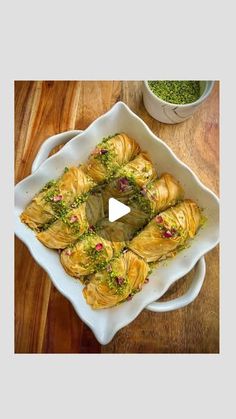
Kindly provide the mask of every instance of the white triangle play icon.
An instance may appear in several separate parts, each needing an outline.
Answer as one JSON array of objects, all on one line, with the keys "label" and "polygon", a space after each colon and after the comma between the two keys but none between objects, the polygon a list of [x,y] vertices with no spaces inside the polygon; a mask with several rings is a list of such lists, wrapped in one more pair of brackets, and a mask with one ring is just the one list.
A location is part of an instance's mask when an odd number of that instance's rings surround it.
[{"label": "white triangle play icon", "polygon": [[116,221],[117,220],[130,212],[130,208],[124,204],[117,200],[113,198],[109,198],[109,221],[112,222]]}]

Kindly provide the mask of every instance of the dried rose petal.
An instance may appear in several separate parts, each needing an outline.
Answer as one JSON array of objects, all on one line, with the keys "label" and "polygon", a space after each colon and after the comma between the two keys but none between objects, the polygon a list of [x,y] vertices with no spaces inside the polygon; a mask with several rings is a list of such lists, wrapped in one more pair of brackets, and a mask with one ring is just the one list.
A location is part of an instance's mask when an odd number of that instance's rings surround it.
[{"label": "dried rose petal", "polygon": [[95,247],[96,251],[101,251],[103,248],[103,244],[102,243],[98,243],[98,245],[97,243]]},{"label": "dried rose petal", "polygon": [[157,215],[155,219],[158,224],[164,223],[163,222],[163,218],[159,215]]},{"label": "dried rose petal", "polygon": [[72,215],[70,219],[70,223],[74,223],[74,222],[78,221],[78,217],[76,215]]},{"label": "dried rose petal", "polygon": [[163,235],[165,238],[169,238],[173,236],[172,232],[170,230],[166,230]]},{"label": "dried rose petal", "polygon": [[72,253],[73,252],[69,249],[65,251],[65,254],[68,256],[70,256]]},{"label": "dried rose petal", "polygon": [[127,187],[129,184],[129,182],[127,178],[121,178],[119,179],[118,180],[118,184],[119,190],[123,192]]},{"label": "dried rose petal", "polygon": [[101,149],[100,152],[101,155],[103,155],[107,153],[109,151],[106,149]]},{"label": "dried rose petal", "polygon": [[116,277],[116,281],[118,285],[122,285],[124,281],[124,278],[122,277]]},{"label": "dried rose petal", "polygon": [[54,202],[58,202],[62,200],[63,198],[64,197],[60,194],[61,195],[57,195],[52,198]]}]

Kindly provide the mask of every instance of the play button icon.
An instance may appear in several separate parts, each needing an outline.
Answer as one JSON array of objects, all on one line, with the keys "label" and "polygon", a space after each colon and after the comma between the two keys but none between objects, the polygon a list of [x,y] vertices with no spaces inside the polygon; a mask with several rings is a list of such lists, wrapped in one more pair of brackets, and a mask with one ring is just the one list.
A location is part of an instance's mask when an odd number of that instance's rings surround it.
[{"label": "play button icon", "polygon": [[150,212],[147,206],[143,205],[146,201],[144,196],[141,193],[139,197],[137,190],[130,187],[129,189],[124,191],[119,189],[119,184],[117,185],[117,180],[114,180],[113,182],[98,189],[91,194],[86,201],[86,221],[89,226],[89,233],[94,232],[104,239],[113,243],[120,242],[126,242],[131,240],[138,230],[147,223],[150,217]]},{"label": "play button icon", "polygon": [[108,217],[110,222],[113,222],[119,219],[124,216],[130,212],[130,207],[122,203],[116,199],[114,198],[109,198],[109,204],[108,213]]}]

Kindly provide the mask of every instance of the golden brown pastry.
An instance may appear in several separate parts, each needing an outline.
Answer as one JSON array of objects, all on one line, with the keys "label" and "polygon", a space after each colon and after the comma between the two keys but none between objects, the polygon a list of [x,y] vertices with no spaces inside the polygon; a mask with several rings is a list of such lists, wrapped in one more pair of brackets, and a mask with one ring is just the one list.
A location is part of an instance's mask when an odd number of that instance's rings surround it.
[{"label": "golden brown pastry", "polygon": [[83,290],[84,296],[88,304],[92,306],[93,309],[99,309],[112,307],[125,300],[133,294],[141,289],[148,275],[149,267],[145,261],[130,251],[129,251],[112,261],[107,267],[107,268],[90,276],[89,281]]},{"label": "golden brown pastry", "polygon": [[[64,250],[61,254],[61,262],[68,274],[81,279],[81,277],[92,273],[103,268],[111,259],[119,255],[132,235],[132,228],[118,221],[111,223],[105,219],[99,223],[98,232],[90,231],[71,247]],[[99,227],[102,232],[102,236],[99,232]]]},{"label": "golden brown pastry", "polygon": [[118,134],[106,139],[98,145],[86,163],[78,168],[73,166],[65,172],[59,180],[49,182],[33,199],[21,215],[21,221],[37,231],[43,226],[52,222],[64,214],[69,205],[77,198],[91,190],[97,183],[100,183],[113,174],[124,164],[135,157],[139,153],[140,148],[136,142],[125,134]]},{"label": "golden brown pastry", "polygon": [[82,166],[82,170],[88,175],[93,178],[96,183],[100,183],[104,181],[111,176],[122,166],[132,159],[139,153],[140,149],[139,145],[131,138],[127,134],[121,133],[106,139],[97,146],[90,156],[87,162]]},{"label": "golden brown pastry", "polygon": [[134,159],[125,165],[117,171],[116,176],[118,179],[123,177],[129,179],[135,183],[135,185],[139,186],[140,188],[157,178],[157,174],[156,170],[146,152],[140,152]]},{"label": "golden brown pastry", "polygon": [[[107,213],[108,201],[109,197],[112,196],[119,200],[130,207],[131,211],[130,213],[120,219],[120,221],[133,226],[135,228],[134,232],[144,226],[153,216],[169,207],[174,205],[183,198],[183,190],[180,184],[172,175],[165,173],[160,178],[147,183],[145,186],[144,180],[141,188],[135,184],[136,177],[134,174],[134,181],[129,176],[116,179],[106,186],[103,192],[103,196],[105,213]],[[134,159],[132,163],[136,161],[140,155]],[[155,176],[154,172],[150,177]],[[130,163],[123,167],[126,168]],[[141,179],[141,174],[138,178]]]},{"label": "golden brown pastry", "polygon": [[148,262],[152,262],[156,261],[165,255],[167,256],[182,245],[186,243],[187,240],[195,235],[201,220],[201,213],[196,203],[190,200],[185,201],[163,212],[154,219],[130,242],[129,251],[110,262],[105,269],[90,276],[83,291],[84,296],[87,302],[94,309],[99,309],[112,307],[125,300],[134,293],[141,289],[147,278],[149,270]]},{"label": "golden brown pastry", "polygon": [[148,184],[147,188],[145,189],[144,194],[148,200],[150,204],[151,210],[153,215],[157,214],[157,213],[166,209],[171,206],[175,205],[179,201],[183,199],[184,193],[183,189],[179,183],[172,175],[168,173],[163,173],[160,178]]},{"label": "golden brown pastry", "polygon": [[[129,190],[130,196],[127,200],[131,207],[131,212],[120,219],[118,223],[114,224],[107,222],[104,228],[108,229],[108,225],[113,226],[113,235],[116,230],[117,226],[122,226],[122,232],[127,231],[129,235],[129,240],[133,237],[135,233],[147,223],[150,218],[150,201],[152,206],[152,211],[156,213],[157,209],[164,209],[178,200],[182,197],[182,188],[172,176],[168,174],[164,174],[159,180],[155,180],[151,185],[154,184],[147,192],[145,197],[141,194],[139,189],[133,183],[128,186]],[[89,269],[78,268],[78,259],[83,260],[81,249],[84,245],[84,242],[76,244],[72,257],[71,255],[65,257],[67,252],[65,251],[62,256],[62,262],[67,272],[74,276],[81,275],[85,276],[89,274]],[[103,248],[110,250],[106,255],[106,263],[114,256],[111,241]],[[105,190],[109,189],[110,194],[113,189],[113,197],[117,188],[116,180],[105,188]],[[100,267],[100,264],[91,264],[93,271],[97,271]],[[126,236],[126,240],[120,239],[126,243],[128,239]],[[108,201],[109,193],[106,198]],[[109,241],[109,235],[106,236]],[[39,236],[43,236],[41,232]],[[128,194],[126,196],[127,199]]]},{"label": "golden brown pastry", "polygon": [[128,245],[129,249],[141,257],[147,262],[154,262],[176,250],[181,246],[185,244],[188,239],[194,237],[200,225],[201,217],[201,213],[199,208],[196,203],[190,200],[185,200],[179,204],[157,215]]},{"label": "golden brown pastry", "polygon": [[99,194],[95,194],[89,196],[87,200],[76,208],[71,210],[64,216],[60,218],[53,223],[44,231],[38,233],[37,238],[46,246],[53,249],[63,249],[78,239],[81,235],[87,231],[90,225],[94,225],[104,217],[103,204],[102,196]]},{"label": "golden brown pastry", "polygon": [[[125,300],[141,289],[147,278],[151,263],[175,255],[196,233],[202,222],[201,212],[196,203],[190,200],[183,200],[184,192],[177,180],[170,173],[164,173],[158,180],[156,171],[147,154],[141,151],[139,146],[132,138],[122,133],[104,139],[91,154],[87,162],[79,167],[72,167],[66,170],[58,180],[50,182],[39,192],[21,215],[21,220],[38,232],[37,237],[45,246],[54,249],[63,249],[60,255],[61,262],[67,273],[79,279],[86,284],[83,292],[87,302],[95,309],[112,307]],[[108,202],[110,197],[116,198],[131,208],[131,212],[113,223],[104,217],[108,212]]]},{"label": "golden brown pastry", "polygon": [[[107,209],[108,207],[108,201],[110,197],[112,197],[126,204],[127,204],[131,196],[132,196],[136,193],[139,193],[141,188],[156,179],[157,175],[156,170],[145,152],[141,152],[138,156],[121,168],[116,172],[115,179],[106,186],[102,192],[104,203],[104,208]],[[142,196],[140,193],[140,199]]]},{"label": "golden brown pastry", "polygon": [[21,220],[31,228],[37,230],[45,224],[52,222],[54,219],[63,215],[70,204],[78,197],[86,193],[95,186],[95,182],[80,169],[82,168],[72,167],[65,171],[58,181],[51,181],[36,195],[20,216]]}]

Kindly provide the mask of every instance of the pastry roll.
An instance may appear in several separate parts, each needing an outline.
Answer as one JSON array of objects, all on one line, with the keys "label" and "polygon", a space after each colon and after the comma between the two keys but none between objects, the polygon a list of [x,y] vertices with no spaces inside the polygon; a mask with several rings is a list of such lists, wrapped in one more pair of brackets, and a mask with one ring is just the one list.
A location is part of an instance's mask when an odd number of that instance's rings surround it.
[{"label": "pastry roll", "polygon": [[136,255],[133,252],[129,251],[112,261],[105,269],[90,276],[89,281],[83,290],[84,296],[88,304],[92,306],[93,309],[99,309],[112,307],[123,301],[133,294],[141,289],[148,275],[149,267],[147,263],[141,258]]},{"label": "pastry roll", "polygon": [[149,221],[149,212],[134,206],[130,206],[131,212],[130,212],[124,216],[119,219],[119,222],[122,223],[132,230],[132,238],[135,233]]},{"label": "pastry roll", "polygon": [[132,251],[141,257],[147,262],[154,262],[164,257],[170,256],[175,251],[185,244],[188,239],[194,237],[200,225],[201,219],[201,213],[199,208],[196,203],[190,200],[185,200],[179,204],[161,213],[151,220],[147,226],[135,237],[131,241],[128,246]]},{"label": "pastry roll", "polygon": [[[159,212],[162,211],[175,204],[183,198],[183,190],[180,184],[172,175],[165,173],[161,177],[146,184],[143,182],[141,190],[135,183],[136,176],[132,182],[132,178],[119,178],[113,181],[104,189],[103,194],[105,213],[107,213],[108,202],[109,196],[112,196],[119,200],[130,207],[131,211],[130,213],[120,219],[120,221],[133,226],[135,231],[142,227],[155,215]],[[133,160],[134,164],[138,157]],[[125,168],[130,164],[128,163],[124,168]]]},{"label": "pastry roll", "polygon": [[141,152],[138,156],[124,166],[118,170],[116,175],[118,179],[123,177],[129,179],[134,182],[136,186],[142,187],[157,178],[157,173],[155,168],[150,160],[146,152]]},{"label": "pastry roll", "polygon": [[149,159],[146,153],[141,153],[136,157],[116,172],[116,178],[107,185],[105,187],[102,192],[105,214],[108,214],[108,206],[109,198],[112,197],[129,206],[132,211],[120,219],[120,221],[132,227],[134,232],[143,226],[148,221],[150,213],[150,206],[148,200],[141,194],[141,188],[148,184],[150,182],[157,178],[156,170]]},{"label": "pastry roll", "polygon": [[137,227],[140,228],[146,224],[151,218],[159,212],[164,210],[173,205],[174,205],[183,198],[183,190],[181,186],[178,182],[174,177],[167,173],[161,176],[160,178],[148,183],[149,184],[143,186],[140,190],[133,190],[126,202],[127,205],[131,207],[131,211],[126,217],[126,222],[132,222],[133,217],[133,223],[136,223]]},{"label": "pastry roll", "polygon": [[[127,235],[124,239],[121,235],[120,241],[125,242],[133,237],[135,233],[149,221],[151,212],[150,209],[150,204],[153,211],[156,213],[158,209],[164,209],[178,201],[182,196],[182,188],[172,176],[168,174],[164,174],[160,179],[153,182],[151,188],[147,190],[146,196],[145,197],[133,183],[127,184],[127,189],[129,189],[129,197],[126,189],[127,194],[123,201],[131,207],[131,212],[119,219],[119,222],[114,223],[100,224],[100,230],[102,225],[105,226],[106,234],[108,231],[108,224],[110,229],[113,229],[113,238],[117,228],[123,234],[127,231]],[[77,271],[77,262],[83,243],[77,243],[72,257],[67,257],[66,252],[63,253],[64,267],[72,276],[81,275],[88,275],[89,269]],[[121,193],[119,197],[122,202],[122,193],[117,188],[116,180],[105,188],[105,190],[109,189],[109,195],[108,192],[104,201],[104,194],[103,197],[105,206],[107,202],[110,195],[117,196],[114,192]],[[106,261],[109,262],[109,257],[113,257],[113,253],[112,251],[106,255]],[[94,271],[98,269],[98,267],[94,267]],[[106,247],[109,249],[110,244]],[[102,235],[104,238],[104,230]],[[44,234],[40,233],[40,237]]]},{"label": "pastry roll", "polygon": [[86,232],[91,224],[94,225],[104,217],[103,204],[102,196],[99,193],[94,195],[90,195],[87,200],[76,208],[72,209],[64,216],[57,220],[53,223],[44,231],[38,233],[37,238],[46,246],[53,249],[63,249],[78,239],[82,234]]},{"label": "pastry roll", "polygon": [[30,204],[26,208],[21,215],[21,221],[28,225],[31,229],[39,230],[43,225],[51,222],[64,214],[67,207],[78,197],[86,193],[95,186],[95,182],[80,169],[82,168],[72,167],[66,170],[59,180],[50,182],[35,196]]},{"label": "pastry roll", "polygon": [[112,307],[126,299],[133,294],[141,289],[147,278],[149,270],[148,262],[154,262],[164,256],[168,256],[182,245],[186,243],[187,239],[192,238],[196,233],[201,221],[201,213],[196,203],[190,200],[185,201],[163,212],[157,216],[132,240],[128,246],[130,250],[112,261],[101,271],[89,276],[85,287],[82,291],[87,302],[94,309],[99,309]]},{"label": "pastry roll", "polygon": [[[81,277],[92,273],[103,268],[111,259],[119,255],[132,235],[132,228],[118,221],[111,223],[105,219],[99,224],[98,232],[90,231],[71,247],[64,250],[61,254],[61,262],[66,272],[72,276],[82,279]],[[102,233],[103,234],[99,234],[99,228]]]},{"label": "pastry roll", "polygon": [[168,173],[164,173],[161,177],[153,182],[149,183],[147,187],[144,192],[145,195],[149,202],[151,209],[152,214],[154,215],[161,211],[165,210],[169,207],[175,205],[179,201],[183,199],[184,193],[183,189],[179,183],[172,175]]},{"label": "pastry roll", "polygon": [[[102,192],[104,203],[105,212],[107,212],[108,206],[108,201],[110,197],[117,199],[125,204],[127,204],[132,196],[140,192],[140,189],[155,179],[156,179],[157,175],[156,170],[151,162],[148,157],[146,153],[142,152],[131,161],[117,171],[116,178],[107,185]],[[140,194],[140,200],[143,196]]]},{"label": "pastry roll", "polygon": [[140,151],[140,147],[134,140],[123,133],[121,133],[107,139],[101,142],[95,149],[90,156],[87,162],[82,166],[82,170],[93,179],[96,183],[100,183],[104,181],[111,176],[122,166],[134,158]]}]

